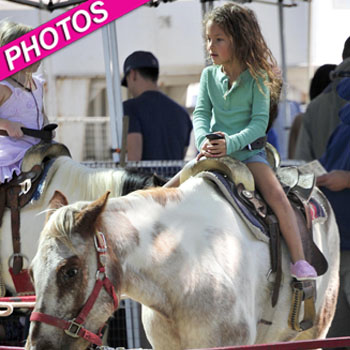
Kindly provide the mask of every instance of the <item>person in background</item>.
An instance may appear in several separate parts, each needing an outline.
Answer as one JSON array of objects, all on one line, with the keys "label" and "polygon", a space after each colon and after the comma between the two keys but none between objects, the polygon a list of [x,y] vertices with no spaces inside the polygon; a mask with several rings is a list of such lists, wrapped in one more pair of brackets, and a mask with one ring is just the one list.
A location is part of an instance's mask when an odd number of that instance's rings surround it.
[{"label": "person in background", "polygon": [[[20,127],[25,127],[33,129],[41,129],[48,121],[43,108],[43,80],[39,76],[35,74],[40,65],[39,61],[0,82],[0,130],[5,131],[9,136],[0,135],[0,183],[8,182],[15,176],[20,174],[21,164],[26,151],[32,146],[40,142],[40,139],[24,135]],[[3,46],[31,31],[31,27],[25,25],[7,21],[2,21],[0,24],[0,46]]]},{"label": "person in background", "polygon": [[[302,160],[309,161],[320,158],[324,153],[330,136],[339,123],[338,113],[341,108],[345,105],[346,101],[339,96],[336,90],[336,88],[341,78],[335,78],[332,82],[326,89],[326,90],[313,100],[310,103],[302,120],[302,124],[300,130],[297,141],[294,158]],[[341,71],[350,71],[350,37],[345,42],[342,55],[343,61],[335,70],[335,74]]]},{"label": "person in background", "polygon": [[190,141],[190,136],[192,129],[192,123],[189,115],[184,108],[161,92],[160,92],[157,84],[159,73],[159,64],[157,59],[151,52],[143,51],[136,51],[127,57],[124,63],[124,77],[121,85],[127,87],[132,98],[123,102],[124,115],[129,117],[129,125],[127,141],[127,156],[129,161],[152,160],[183,160]]},{"label": "person in background", "polygon": [[[340,234],[340,286],[335,316],[329,331],[327,337],[337,337],[350,336],[350,214],[349,210],[350,196],[350,104],[348,103],[340,110],[339,115],[341,122],[330,137],[326,150],[320,161],[328,173],[317,178],[317,184],[324,193],[330,202],[334,211]],[[350,78],[345,78],[337,85],[336,90],[343,99],[350,101]]]},{"label": "person in background", "polygon": [[[216,8],[208,14],[205,20],[205,34],[208,52],[213,62],[212,66],[206,67],[202,72],[198,97],[193,119],[196,144],[199,151],[198,159],[204,156],[210,158],[229,156],[244,162],[253,174],[256,186],[277,216],[282,234],[288,246],[292,262],[291,267],[291,275],[300,280],[317,278],[317,274],[315,270],[305,259],[298,226],[294,212],[280,184],[267,160],[264,144],[260,143],[261,138],[265,138],[270,116],[270,103],[277,105],[282,83],[279,72],[276,72],[276,62],[264,39],[255,15],[249,8],[232,3],[228,3]],[[219,135],[221,139],[210,139],[206,136],[209,132]]]},{"label": "person in background", "polygon": [[[324,91],[331,82],[330,74],[337,66],[333,64],[326,64],[319,67],[316,71],[311,81],[310,86],[309,93],[310,101],[314,100],[314,99]],[[299,133],[301,127],[302,119],[305,113],[299,113],[294,119],[292,124],[290,133],[289,137],[288,154],[288,159],[295,159],[295,152],[296,144]]]}]

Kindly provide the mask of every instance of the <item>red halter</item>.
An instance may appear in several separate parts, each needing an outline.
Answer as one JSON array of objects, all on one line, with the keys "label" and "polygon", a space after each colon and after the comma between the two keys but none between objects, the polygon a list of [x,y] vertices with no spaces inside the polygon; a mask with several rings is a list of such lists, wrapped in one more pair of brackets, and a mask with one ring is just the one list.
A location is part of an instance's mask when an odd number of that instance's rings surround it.
[{"label": "red halter", "polygon": [[38,321],[63,329],[66,334],[74,338],[78,338],[81,337],[90,342],[99,346],[102,346],[101,333],[103,326],[97,335],[89,331],[82,326],[89,313],[98,297],[100,290],[104,287],[113,300],[114,308],[118,309],[118,299],[114,288],[111,282],[105,273],[105,257],[107,250],[107,246],[105,238],[102,232],[97,232],[94,237],[95,247],[97,252],[98,264],[98,269],[96,275],[96,282],[93,290],[83,308],[77,317],[69,321],[38,312],[32,312],[30,319],[30,321]]}]

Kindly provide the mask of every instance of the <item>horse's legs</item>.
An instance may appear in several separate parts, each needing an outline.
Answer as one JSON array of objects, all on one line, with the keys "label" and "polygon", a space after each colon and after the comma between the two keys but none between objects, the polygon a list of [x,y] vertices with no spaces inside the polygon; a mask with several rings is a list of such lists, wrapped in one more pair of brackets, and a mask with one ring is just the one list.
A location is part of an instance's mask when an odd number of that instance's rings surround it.
[{"label": "horse's legs", "polygon": [[167,319],[163,316],[156,312],[146,306],[142,305],[142,322],[148,339],[152,346],[153,350],[182,350],[180,344],[179,336],[173,326],[172,320]]}]

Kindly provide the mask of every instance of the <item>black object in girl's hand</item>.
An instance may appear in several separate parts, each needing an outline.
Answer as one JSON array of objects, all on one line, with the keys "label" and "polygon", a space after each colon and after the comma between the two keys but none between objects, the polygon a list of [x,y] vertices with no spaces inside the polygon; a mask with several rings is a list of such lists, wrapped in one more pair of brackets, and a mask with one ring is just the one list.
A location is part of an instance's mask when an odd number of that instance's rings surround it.
[{"label": "black object in girl's hand", "polygon": [[218,134],[214,133],[210,133],[206,135],[206,138],[210,140],[212,140],[223,139],[224,137],[225,136]]}]

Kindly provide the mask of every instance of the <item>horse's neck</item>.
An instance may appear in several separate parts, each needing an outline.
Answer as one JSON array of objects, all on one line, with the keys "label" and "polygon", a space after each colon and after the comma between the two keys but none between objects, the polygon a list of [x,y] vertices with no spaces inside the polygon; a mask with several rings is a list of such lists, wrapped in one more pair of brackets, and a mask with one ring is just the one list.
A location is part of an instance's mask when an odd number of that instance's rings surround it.
[{"label": "horse's neck", "polygon": [[153,191],[142,192],[150,195],[137,194],[109,200],[107,207],[103,215],[104,230],[108,233],[113,246],[113,251],[120,262],[123,270],[123,278],[122,293],[135,300],[145,305],[151,305],[159,310],[162,314],[168,314],[170,305],[167,293],[161,286],[165,284],[168,278],[168,275],[161,276],[162,264],[157,259],[157,254],[155,253],[157,241],[157,236],[162,228],[157,226],[159,216],[166,211],[166,207],[159,204],[167,199],[171,201],[174,195],[173,191],[165,191],[167,194],[163,197],[164,191]]},{"label": "horse's neck", "polygon": [[63,193],[69,196],[74,194],[76,198],[69,199],[70,201],[77,200],[94,200],[102,195],[107,191],[111,191],[111,196],[121,196],[121,191],[124,171],[119,169],[115,170],[109,169],[93,169],[74,161],[67,157],[59,157],[56,161],[52,170],[53,177],[51,181],[56,187],[58,183]]}]

